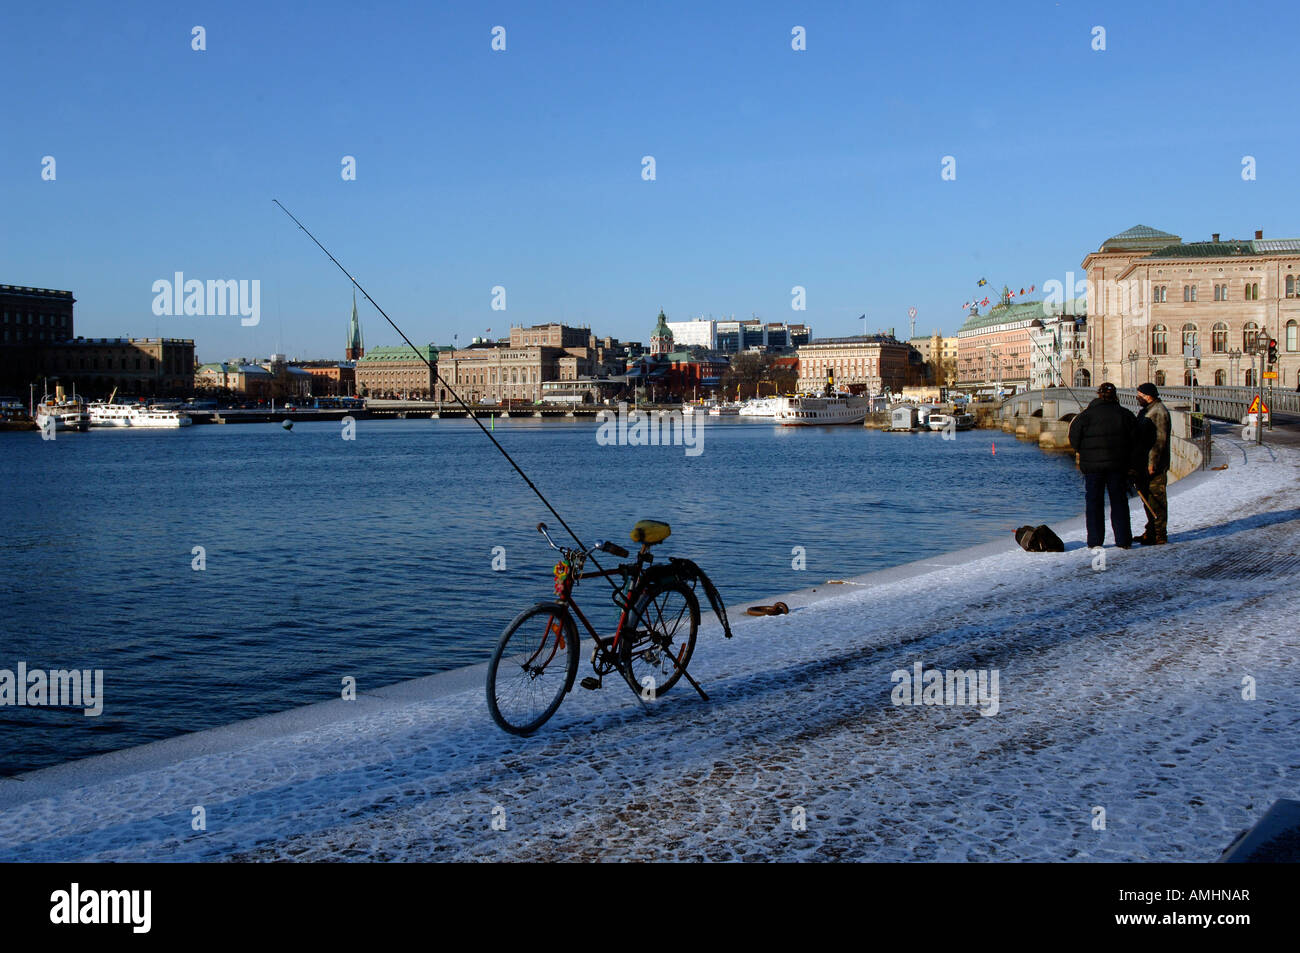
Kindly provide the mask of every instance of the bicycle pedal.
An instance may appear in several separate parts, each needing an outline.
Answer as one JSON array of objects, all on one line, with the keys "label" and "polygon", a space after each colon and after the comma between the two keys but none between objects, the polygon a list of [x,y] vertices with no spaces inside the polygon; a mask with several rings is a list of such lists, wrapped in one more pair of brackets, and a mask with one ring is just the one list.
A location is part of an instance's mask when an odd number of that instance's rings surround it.
[{"label": "bicycle pedal", "polygon": [[598,690],[601,686],[601,681],[595,677],[587,676],[582,679],[580,683],[581,687],[588,690]]}]

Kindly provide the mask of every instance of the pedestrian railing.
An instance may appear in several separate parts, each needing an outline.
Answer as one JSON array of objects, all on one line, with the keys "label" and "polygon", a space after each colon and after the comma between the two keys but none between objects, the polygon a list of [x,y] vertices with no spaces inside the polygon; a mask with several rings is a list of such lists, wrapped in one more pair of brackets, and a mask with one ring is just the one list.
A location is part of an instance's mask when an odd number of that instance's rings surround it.
[{"label": "pedestrian railing", "polygon": [[[1162,402],[1181,405],[1215,419],[1238,421],[1245,416],[1256,395],[1261,395],[1271,413],[1300,414],[1300,392],[1240,386],[1159,387]],[[999,415],[1004,416],[1018,415],[1025,416],[1041,412],[1043,400],[1056,401],[1062,416],[1086,406],[1096,396],[1094,389],[1087,387],[1056,387],[1025,392],[1005,399],[1000,406]],[[1134,412],[1140,408],[1135,388],[1118,388],[1117,395],[1121,404]]]}]

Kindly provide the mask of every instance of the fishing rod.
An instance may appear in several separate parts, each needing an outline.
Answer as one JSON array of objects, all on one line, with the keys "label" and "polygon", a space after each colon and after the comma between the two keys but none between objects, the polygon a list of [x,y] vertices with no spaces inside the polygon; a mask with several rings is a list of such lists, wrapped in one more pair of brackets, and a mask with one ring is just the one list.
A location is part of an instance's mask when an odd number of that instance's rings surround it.
[{"label": "fishing rod", "polygon": [[[1056,369],[1057,373],[1061,378],[1061,386],[1069,392],[1072,398],[1079,406],[1081,410],[1087,405],[1081,402],[1070,386],[1064,383],[1064,379],[1060,372],[1059,361]],[[1031,335],[1029,339],[1032,344],[1047,357],[1049,368],[1051,368],[1053,355],[1042,345],[1035,341]]]},{"label": "fishing rod", "polygon": [[[454,389],[439,373],[437,368],[396,324],[343,265],[330,252],[278,199],[273,199],[274,203],[316,244],[385,319],[432,372],[436,382],[441,383],[485,435],[510,464],[583,551],[587,550],[581,539],[528,476],[488,429],[483,427],[480,420]],[[600,565],[590,553],[588,557],[600,569]]]}]

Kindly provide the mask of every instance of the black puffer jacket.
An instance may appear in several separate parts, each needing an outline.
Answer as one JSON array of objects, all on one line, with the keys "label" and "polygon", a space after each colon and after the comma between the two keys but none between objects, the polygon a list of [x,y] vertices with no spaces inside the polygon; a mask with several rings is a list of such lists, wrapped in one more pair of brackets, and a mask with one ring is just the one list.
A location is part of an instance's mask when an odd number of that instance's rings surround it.
[{"label": "black puffer jacket", "polygon": [[1116,470],[1126,472],[1130,469],[1137,429],[1136,416],[1117,402],[1097,398],[1070,423],[1069,434],[1071,445],[1079,452],[1079,469],[1086,474]]}]

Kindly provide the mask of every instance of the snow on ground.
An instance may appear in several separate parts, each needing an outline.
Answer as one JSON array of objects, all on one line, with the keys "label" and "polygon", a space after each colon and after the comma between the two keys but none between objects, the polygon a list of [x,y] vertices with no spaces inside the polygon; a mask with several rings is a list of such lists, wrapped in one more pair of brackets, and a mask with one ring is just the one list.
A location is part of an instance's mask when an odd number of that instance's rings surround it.
[{"label": "snow on ground", "polygon": [[[706,704],[681,684],[646,712],[629,689],[610,681],[602,692],[574,691],[549,724],[530,740],[506,736],[489,721],[481,687],[367,713],[215,752],[98,781],[90,770],[66,790],[0,810],[0,860],[400,859],[427,860],[691,859],[1018,860],[1213,860],[1239,831],[1255,822],[1276,798],[1300,796],[1300,648],[1296,540],[1300,538],[1300,450],[1250,447],[1224,437],[1229,469],[1197,476],[1171,498],[1171,546],[1106,552],[1107,569],[1096,572],[1079,527],[1065,534],[1065,554],[1027,554],[1013,547],[946,570],[859,586],[781,617],[737,619],[731,643],[712,625],[704,626],[691,669],[712,695]],[[920,661],[926,668],[999,670],[1000,711],[987,718],[970,706],[895,706],[891,673]],[[206,809],[207,831],[191,830],[192,808]],[[1246,676],[1257,681],[1255,700],[1241,697]],[[1105,810],[1105,830],[1094,829],[1095,807]]]}]

